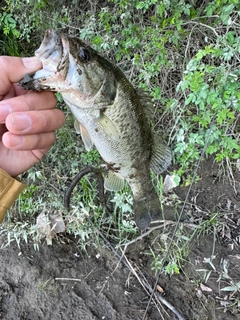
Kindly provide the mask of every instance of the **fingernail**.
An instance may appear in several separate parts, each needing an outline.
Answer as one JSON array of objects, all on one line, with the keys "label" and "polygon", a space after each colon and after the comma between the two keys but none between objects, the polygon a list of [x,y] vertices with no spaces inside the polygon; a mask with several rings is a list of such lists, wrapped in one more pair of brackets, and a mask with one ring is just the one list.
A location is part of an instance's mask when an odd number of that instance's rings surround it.
[{"label": "fingernail", "polygon": [[29,68],[29,73],[30,71],[32,72],[42,68],[42,64],[40,60],[36,57],[31,57],[29,58],[22,58],[22,61],[24,65],[28,70]]},{"label": "fingernail", "polygon": [[5,104],[1,105],[0,103],[0,123],[5,123],[6,118],[12,111],[10,106]]},{"label": "fingernail", "polygon": [[31,124],[31,121],[29,117],[25,114],[13,114],[11,120],[12,125],[14,126],[15,130],[19,131],[23,131],[29,128]]},{"label": "fingernail", "polygon": [[18,146],[21,146],[23,142],[23,136],[13,135],[12,134],[10,139],[8,136],[5,137],[4,142],[9,148],[14,148]]}]

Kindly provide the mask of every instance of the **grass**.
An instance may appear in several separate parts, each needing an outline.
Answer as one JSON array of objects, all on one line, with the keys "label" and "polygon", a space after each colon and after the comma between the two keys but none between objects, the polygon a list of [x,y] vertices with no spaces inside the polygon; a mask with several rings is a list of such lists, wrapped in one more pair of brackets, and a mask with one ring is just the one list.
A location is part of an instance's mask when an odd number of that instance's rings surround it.
[{"label": "grass", "polygon": [[0,236],[5,245],[10,243],[16,239],[18,246],[23,239],[26,242],[33,238],[35,244],[39,239],[36,224],[36,218],[41,211],[48,215],[48,214],[57,210],[64,216],[68,234],[73,235],[78,239],[79,245],[84,247],[90,238],[94,238],[94,231],[89,220],[90,218],[96,229],[104,229],[106,235],[112,234],[114,242],[118,241],[122,243],[129,233],[131,236],[137,232],[131,207],[132,203],[132,199],[129,186],[125,186],[123,190],[117,193],[107,193],[108,197],[107,208],[103,208],[99,201],[97,187],[97,182],[91,174],[83,177],[75,188],[70,199],[71,209],[68,213],[63,204],[64,194],[70,182],[79,171],[89,165],[99,167],[102,161],[96,149],[86,152],[79,135],[76,135],[73,125],[73,117],[66,108],[59,101],[59,107],[66,113],[66,122],[64,127],[58,130],[56,142],[49,153],[45,156],[41,162],[36,165],[20,177],[28,186],[19,197],[15,204],[9,211],[8,216],[3,224],[0,228],[1,232]]}]

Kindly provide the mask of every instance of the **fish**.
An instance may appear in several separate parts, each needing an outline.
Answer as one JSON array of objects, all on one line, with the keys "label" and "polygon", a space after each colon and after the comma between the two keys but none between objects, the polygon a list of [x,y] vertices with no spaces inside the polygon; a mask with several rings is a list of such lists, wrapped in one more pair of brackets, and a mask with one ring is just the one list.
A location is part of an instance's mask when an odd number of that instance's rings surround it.
[{"label": "fish", "polygon": [[90,46],[80,39],[52,29],[45,31],[44,38],[39,48],[35,51],[35,55],[42,63],[43,67],[34,74],[27,75],[20,81],[20,85],[27,90],[60,92],[75,118],[74,126],[77,133],[81,135],[86,150],[90,151],[93,147],[97,149],[107,168],[104,180],[104,189],[117,192],[121,190],[124,186],[125,181],[130,185],[133,198],[133,209],[135,222],[140,230],[146,229],[152,221],[163,219],[163,215],[159,198],[156,192],[151,179],[151,169],[154,173],[159,174],[166,170],[170,164],[172,158],[170,149],[160,136],[153,131],[153,108],[151,98],[134,87],[128,80],[122,71],[111,61],[100,54]]}]

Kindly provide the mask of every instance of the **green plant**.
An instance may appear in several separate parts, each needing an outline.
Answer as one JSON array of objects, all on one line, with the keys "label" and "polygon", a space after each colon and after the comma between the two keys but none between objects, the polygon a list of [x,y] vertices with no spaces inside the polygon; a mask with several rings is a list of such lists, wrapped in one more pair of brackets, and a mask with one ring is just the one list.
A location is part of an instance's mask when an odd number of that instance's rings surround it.
[{"label": "green plant", "polygon": [[180,273],[180,269],[181,265],[177,264],[180,263],[174,260],[176,259],[171,260],[165,265],[163,267],[163,260],[162,262],[163,255],[161,254],[156,254],[150,247],[150,253],[152,257],[151,265],[151,269],[155,271],[156,274],[161,270],[165,272],[167,274],[171,275]]},{"label": "green plant", "polygon": [[[180,228],[176,234],[173,242],[171,241],[171,237],[164,233],[156,238],[152,243],[150,247],[150,253],[146,253],[152,257],[151,267],[156,273],[163,272],[170,275],[175,274],[179,274],[188,256],[190,250],[191,244],[192,239],[194,235],[194,231],[191,236],[185,235],[184,236],[185,232],[183,228]],[[171,243],[171,246],[168,245]]]},{"label": "green plant", "polygon": [[[192,1],[118,0],[109,0],[99,7],[97,2],[73,2],[63,1],[60,7],[57,1],[14,0],[5,2],[0,17],[1,22],[0,26],[4,36],[1,43],[6,53],[15,54],[12,49],[7,49],[8,39],[13,39],[13,44],[17,46],[19,55],[32,55],[39,45],[44,33],[47,28],[61,29],[90,43],[101,53],[115,61],[135,87],[148,91],[153,100],[155,123],[154,130],[167,140],[173,151],[173,160],[176,167],[175,173],[179,181],[184,175],[183,184],[188,184],[191,180],[193,168],[203,149],[206,148],[206,156],[214,154],[217,161],[222,161],[227,158],[234,160],[239,157],[239,81],[238,0],[203,1],[201,6]],[[61,209],[64,215],[69,216],[63,207],[63,197],[70,180],[83,168],[88,165],[99,166],[102,162],[96,149],[87,154],[73,127],[73,117],[58,95],[59,106],[66,113],[66,126],[57,132],[57,142],[41,162],[23,176],[29,187],[20,198],[18,207],[14,207],[14,216],[33,225],[38,211]],[[91,235],[87,221],[87,216],[82,214],[82,209],[87,211],[97,227],[104,226],[107,235],[113,235],[114,240],[124,241],[126,233],[136,232],[132,224],[131,193],[129,188],[125,188],[123,193],[112,194],[111,204],[114,214],[109,216],[99,205],[95,179],[90,175],[80,181],[73,193],[71,201],[74,212],[74,220],[68,225],[71,233],[77,233],[81,227],[78,221],[84,219],[82,234],[83,240]],[[162,178],[153,175],[152,177],[160,198],[162,198]],[[175,259],[170,262],[174,270]]]},{"label": "green plant", "polygon": [[20,32],[17,29],[17,24],[15,19],[14,19],[12,14],[10,13],[2,12],[4,13],[0,13],[0,27],[2,30],[4,35],[9,36],[14,36],[17,38],[21,37],[20,36]]},{"label": "green plant", "polygon": [[0,31],[2,31],[0,34],[0,44],[1,54],[18,56],[19,54],[19,49],[18,40],[20,36],[20,32],[17,28],[17,23],[12,14],[10,13],[4,12],[0,12]]},{"label": "green plant", "polygon": [[51,279],[50,277],[48,280],[47,280],[43,283],[39,283],[39,287],[40,291],[45,292],[46,290],[46,288],[48,284]]},{"label": "green plant", "polygon": [[167,263],[169,264],[165,267],[166,273],[171,275],[172,274],[180,274],[180,271],[178,266],[175,262],[173,263]]},{"label": "green plant", "polygon": [[11,221],[9,221],[7,225],[5,225],[1,226],[0,231],[0,237],[2,240],[1,248],[8,246],[14,241],[16,242],[19,248],[20,248],[20,244],[23,240],[26,243],[33,240],[35,242],[33,244],[35,249],[38,249],[37,238],[37,233],[36,226],[28,222],[17,222],[11,223]]},{"label": "green plant", "polygon": [[110,214],[110,219],[113,225],[117,226],[117,238],[118,244],[121,244],[127,241],[128,237],[136,234],[137,233],[137,229],[133,218],[133,213],[132,209],[133,201],[131,193],[129,186],[125,185],[124,189],[118,192],[112,194],[112,198],[110,201],[114,204],[113,207],[113,211],[111,215]]},{"label": "green plant", "polygon": [[[206,155],[211,154],[216,154],[216,160],[221,161],[226,158],[238,159],[240,155],[240,147],[238,141],[238,128],[236,124],[237,116],[240,110],[240,96],[238,91],[239,87],[237,80],[240,71],[228,61],[236,54],[236,49],[230,48],[228,54],[230,55],[225,55],[226,51],[219,42],[219,46],[214,48],[207,46],[204,50],[199,50],[196,56],[189,61],[184,77],[177,89],[182,91],[186,98],[184,105],[172,105],[173,109],[178,111],[181,117],[177,117],[175,125],[177,129],[172,139],[176,139],[176,146],[174,150],[175,158],[185,169],[194,161],[199,158],[202,149],[206,144]],[[211,64],[203,62],[204,58],[213,62]]]}]

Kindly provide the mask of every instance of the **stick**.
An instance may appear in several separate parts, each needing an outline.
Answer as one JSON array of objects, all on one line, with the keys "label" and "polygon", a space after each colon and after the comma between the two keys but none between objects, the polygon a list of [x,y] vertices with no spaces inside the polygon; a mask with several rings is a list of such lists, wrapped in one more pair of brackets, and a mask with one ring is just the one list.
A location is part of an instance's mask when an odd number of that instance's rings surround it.
[{"label": "stick", "polygon": [[[156,299],[162,303],[168,308],[177,316],[179,320],[186,320],[171,304],[156,291],[152,288],[150,284],[146,284],[140,277],[131,265],[124,253],[126,249],[126,247],[125,247],[122,255],[120,255],[112,245],[102,233],[97,229],[95,229],[96,231],[101,237],[107,245],[127,268],[138,280],[150,297],[154,295]],[[94,225],[90,219],[90,222],[94,228]],[[155,230],[158,227],[154,227]],[[117,269],[115,268],[114,272]],[[117,266],[118,266],[120,262],[119,262]]]}]

